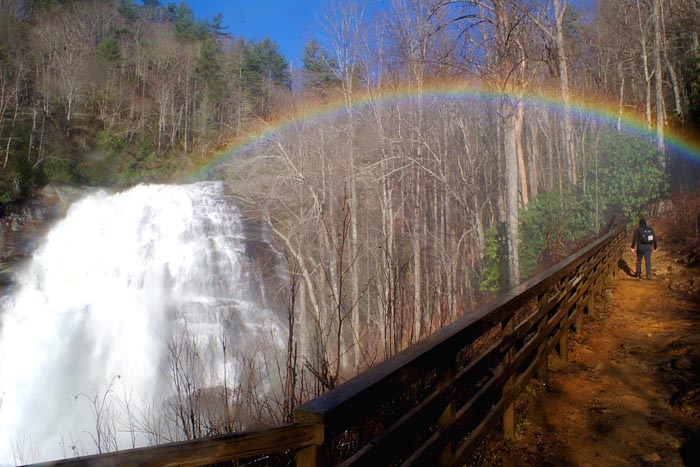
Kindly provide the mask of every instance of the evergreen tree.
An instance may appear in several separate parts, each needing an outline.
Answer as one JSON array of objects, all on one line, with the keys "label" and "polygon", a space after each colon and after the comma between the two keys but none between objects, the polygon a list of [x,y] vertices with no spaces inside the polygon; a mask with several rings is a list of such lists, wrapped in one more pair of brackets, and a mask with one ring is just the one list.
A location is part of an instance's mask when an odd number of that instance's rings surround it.
[{"label": "evergreen tree", "polygon": [[166,16],[168,20],[174,23],[175,27],[175,34],[178,39],[183,40],[203,40],[208,37],[209,27],[207,23],[203,21],[196,21],[194,13],[190,7],[184,1],[179,4],[169,3],[166,10]]},{"label": "evergreen tree", "polygon": [[307,89],[312,90],[321,94],[325,94],[330,90],[336,88],[340,85],[340,80],[335,72],[337,65],[336,61],[327,54],[316,40],[312,39],[304,48],[302,61],[304,66],[303,70],[304,84]]},{"label": "evergreen tree", "polygon": [[118,11],[123,18],[128,22],[131,22],[136,19],[137,15],[137,6],[133,0],[121,0],[120,5],[119,3]]},{"label": "evergreen tree", "polygon": [[104,39],[97,47],[97,55],[109,62],[114,63],[121,61],[122,58],[121,53],[121,49],[119,44],[114,37],[111,36]]},{"label": "evergreen tree", "polygon": [[217,38],[226,35],[225,30],[228,29],[228,26],[223,26],[223,17],[221,13],[216,13],[212,19],[208,24],[209,30],[212,35]]},{"label": "evergreen tree", "polygon": [[215,90],[221,85],[221,59],[222,51],[220,45],[212,39],[208,39],[203,42],[200,56],[196,66],[196,71],[199,81],[205,84],[206,88],[210,90]]},{"label": "evergreen tree", "polygon": [[281,87],[291,89],[291,79],[287,63],[283,55],[280,53],[278,45],[269,38],[265,38],[262,42],[255,43],[249,51],[250,66],[258,72],[260,77],[268,80],[275,85]]},{"label": "evergreen tree", "polygon": [[257,114],[262,116],[267,114],[270,109],[270,101],[274,88],[291,89],[291,80],[286,61],[280,53],[276,44],[268,38],[259,43],[242,41],[238,43],[242,51],[242,59],[240,75],[246,94],[252,102]]}]

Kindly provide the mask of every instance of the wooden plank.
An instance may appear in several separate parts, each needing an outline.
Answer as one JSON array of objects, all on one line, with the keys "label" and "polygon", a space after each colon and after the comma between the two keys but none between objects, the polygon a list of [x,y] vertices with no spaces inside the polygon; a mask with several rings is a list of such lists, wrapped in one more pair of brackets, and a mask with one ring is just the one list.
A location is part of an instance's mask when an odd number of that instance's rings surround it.
[{"label": "wooden plank", "polygon": [[[481,442],[496,424],[499,418],[498,413],[504,408],[507,401],[499,401],[492,410],[459,446],[455,453],[454,461],[454,465],[459,465],[465,462],[470,454],[471,455]],[[516,394],[521,393],[534,375],[538,367],[545,363],[536,359],[521,376],[516,384]],[[541,358],[547,358],[544,353]]]},{"label": "wooden plank", "polygon": [[406,438],[411,439],[420,430],[425,430],[428,425],[435,423],[441,413],[448,404],[453,395],[443,389],[434,392],[393,424],[378,437],[372,440],[352,456],[339,465],[342,466],[373,466],[386,464],[389,458],[399,456],[403,453],[410,452],[413,446],[405,444]]},{"label": "wooden plank", "polygon": [[[481,418],[481,412],[477,413],[476,409],[481,410],[487,409],[487,413],[492,413],[492,406],[485,403],[492,401],[497,404],[500,399],[498,399],[500,388],[505,380],[502,373],[498,372],[461,408],[458,411],[453,422],[450,426],[436,432],[427,439],[402,465],[429,465],[447,442],[455,438],[454,433],[458,428],[462,426],[470,419]],[[502,410],[496,413],[496,418],[501,416]]]},{"label": "wooden plank", "polygon": [[[540,345],[546,338],[551,329],[547,330],[543,333],[527,343],[523,349],[515,355],[512,363],[507,367],[501,367],[487,383],[468,401],[459,409],[452,423],[443,430],[439,430],[434,434],[414,453],[406,460],[405,465],[422,465],[434,456],[448,442],[453,439],[454,433],[476,420],[482,420],[483,411],[487,413],[486,418],[494,416],[494,425],[504,412],[506,407],[514,401],[521,390],[516,385],[513,392],[502,396],[500,392],[508,380],[513,376],[515,372]],[[528,367],[536,370],[541,362],[534,359]],[[501,407],[497,411],[495,407]],[[477,426],[481,425],[483,420]]]},{"label": "wooden plank", "polygon": [[[459,445],[455,452],[453,465],[460,465],[465,462],[467,456],[472,453],[483,439],[493,428],[497,424],[505,409],[513,401],[508,398],[502,398],[497,400],[486,415],[479,422],[471,432]],[[413,465],[431,465],[435,454],[446,437],[449,433],[436,432],[409,457],[402,465],[406,466]],[[532,378],[536,370],[544,362],[534,359],[523,374],[517,380],[513,397],[517,396]],[[455,431],[456,426],[462,424],[470,411],[474,405],[472,400],[459,411],[451,431]],[[491,387],[475,397],[480,398],[495,388]]]},{"label": "wooden plank", "polygon": [[199,466],[245,458],[298,450],[314,444],[316,436],[313,425],[291,424],[267,430],[239,433],[133,449],[36,464],[35,467],[64,466],[88,466],[92,467],[123,466]]},{"label": "wooden plank", "polygon": [[[513,438],[515,434],[515,406],[511,403],[505,407],[502,418],[503,439],[509,440]],[[509,345],[505,350],[503,357],[503,365],[507,368],[513,364],[515,352],[514,345]],[[514,380],[512,375],[505,382],[501,389],[503,394],[502,398],[508,399],[514,390]],[[513,317],[502,324],[502,333],[505,339],[510,338],[515,328],[513,321]]]},{"label": "wooden plank", "polygon": [[[455,408],[456,404],[454,392],[454,387],[453,383],[455,370],[454,360],[453,358],[452,365],[442,374],[438,389],[441,390],[448,390],[451,396],[448,401],[447,405],[437,420],[438,430],[440,430],[450,425],[454,417],[456,409]],[[446,467],[451,465],[454,445],[449,441],[445,446],[440,454],[437,465]]]},{"label": "wooden plank", "polygon": [[379,436],[371,441],[341,465],[381,465],[385,463],[388,456],[408,451],[414,447],[405,445],[405,439],[414,435],[421,430],[425,430],[426,425],[434,423],[439,413],[447,404],[448,394],[452,396],[468,384],[472,384],[474,380],[493,368],[500,354],[499,343],[495,343],[491,347],[458,373],[450,387],[438,389],[393,424]]}]

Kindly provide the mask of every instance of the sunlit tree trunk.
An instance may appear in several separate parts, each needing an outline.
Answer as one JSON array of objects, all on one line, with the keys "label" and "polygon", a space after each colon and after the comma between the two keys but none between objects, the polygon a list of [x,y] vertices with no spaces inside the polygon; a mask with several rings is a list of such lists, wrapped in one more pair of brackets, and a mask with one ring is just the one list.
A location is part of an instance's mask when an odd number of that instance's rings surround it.
[{"label": "sunlit tree trunk", "polygon": [[515,152],[517,156],[518,168],[518,178],[520,195],[520,199],[523,205],[527,205],[529,202],[528,175],[527,174],[528,169],[525,158],[525,152],[523,148],[523,140],[525,113],[523,101],[521,100],[516,103],[514,111],[514,136]]},{"label": "sunlit tree trunk", "polygon": [[647,47],[645,22],[643,20],[641,8],[641,0],[636,0],[636,4],[640,31],[640,44],[641,46],[643,73],[645,85],[645,109],[646,125],[648,129],[651,129],[652,118],[651,105],[651,80],[652,80],[649,63],[649,55]]},{"label": "sunlit tree trunk", "polygon": [[519,206],[518,193],[518,167],[516,147],[517,143],[517,120],[514,115],[515,109],[512,103],[505,102],[504,107],[505,121],[504,132],[505,169],[506,199],[506,224],[508,232],[508,262],[509,278],[508,282],[509,288],[515,287],[520,281],[519,238],[518,210]]},{"label": "sunlit tree trunk", "polygon": [[[510,98],[504,98],[502,107],[503,129],[503,145],[505,165],[505,200],[508,255],[508,269],[509,273],[508,282],[509,287],[513,287],[520,282],[519,240],[519,225],[518,218],[519,202],[518,143],[517,139],[521,131],[519,130],[521,123],[518,118],[517,102],[512,102]],[[493,1],[496,19],[496,37],[498,49],[498,66],[503,84],[504,91],[513,92],[516,87],[511,74],[514,68],[518,68],[521,64],[513,63],[513,36],[510,19],[504,1]],[[512,74],[517,76],[517,72]]]},{"label": "sunlit tree trunk", "polygon": [[665,107],[663,91],[663,68],[661,58],[662,41],[661,24],[661,0],[653,0],[653,19],[655,43],[654,44],[655,87],[656,97],[656,123],[658,164],[662,171],[665,169],[666,161],[664,135],[665,113]]},{"label": "sunlit tree trunk", "polygon": [[624,74],[622,70],[622,64],[620,61],[618,64],[618,73],[620,82],[619,89],[618,109],[617,130],[621,132],[622,126],[622,122],[624,106],[625,79]]},{"label": "sunlit tree trunk", "polygon": [[412,342],[418,341],[422,333],[423,309],[423,297],[422,293],[423,281],[422,247],[421,236],[422,230],[421,226],[422,212],[420,205],[423,189],[419,169],[415,169],[415,185],[412,204],[412,219],[413,225],[411,233],[412,237],[413,259],[413,323]]},{"label": "sunlit tree trunk", "polygon": [[[541,163],[542,159],[540,155],[539,124],[537,120],[528,125],[530,137],[529,140],[530,166],[528,173],[530,192],[533,198],[538,196],[540,185],[540,177],[542,176]],[[538,121],[539,119],[539,115],[535,115]]]},{"label": "sunlit tree trunk", "polygon": [[574,141],[573,125],[571,112],[569,79],[568,70],[568,62],[563,30],[563,21],[566,10],[566,4],[561,0],[552,0],[554,10],[555,26],[555,34],[557,50],[557,58],[559,71],[561,92],[562,100],[564,104],[564,120],[563,124],[564,132],[564,147],[568,168],[568,174],[569,182],[575,185],[577,182],[577,165]]}]

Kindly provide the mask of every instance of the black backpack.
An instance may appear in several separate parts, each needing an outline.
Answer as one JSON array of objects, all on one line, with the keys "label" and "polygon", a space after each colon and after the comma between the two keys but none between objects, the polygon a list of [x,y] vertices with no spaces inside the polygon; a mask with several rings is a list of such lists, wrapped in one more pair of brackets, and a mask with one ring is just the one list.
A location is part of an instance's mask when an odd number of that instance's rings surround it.
[{"label": "black backpack", "polygon": [[654,235],[653,231],[650,227],[646,226],[642,226],[641,228],[640,226],[640,243],[645,244],[650,244],[654,243]]}]

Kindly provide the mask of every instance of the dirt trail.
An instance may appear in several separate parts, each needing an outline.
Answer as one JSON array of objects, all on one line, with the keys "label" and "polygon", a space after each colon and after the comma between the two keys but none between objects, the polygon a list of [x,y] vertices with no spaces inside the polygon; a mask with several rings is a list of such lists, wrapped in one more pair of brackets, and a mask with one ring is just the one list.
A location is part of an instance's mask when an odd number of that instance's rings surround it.
[{"label": "dirt trail", "polygon": [[679,264],[676,257],[662,245],[653,258],[654,279],[638,280],[631,276],[636,259],[626,246],[616,277],[610,281],[603,300],[585,320],[582,332],[570,340],[569,359],[566,363],[550,356],[548,387],[534,381],[519,403],[516,436],[512,442],[487,441],[485,451],[476,456],[475,463],[495,465],[562,465],[585,466],[659,465],[669,466],[700,465],[700,296],[696,293],[700,280],[700,270]]}]

